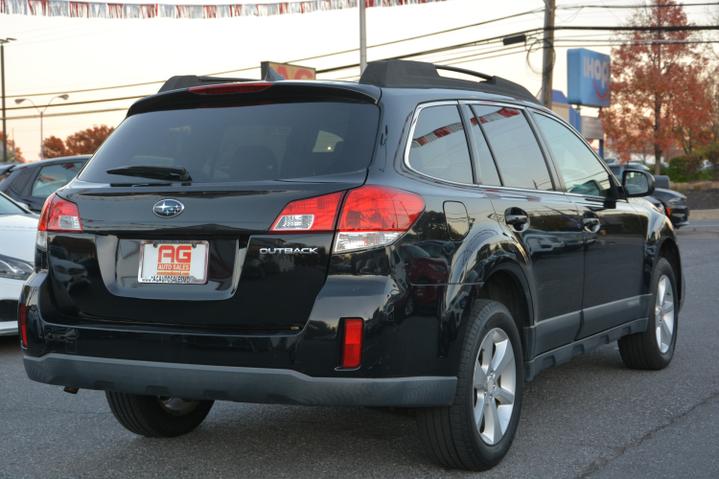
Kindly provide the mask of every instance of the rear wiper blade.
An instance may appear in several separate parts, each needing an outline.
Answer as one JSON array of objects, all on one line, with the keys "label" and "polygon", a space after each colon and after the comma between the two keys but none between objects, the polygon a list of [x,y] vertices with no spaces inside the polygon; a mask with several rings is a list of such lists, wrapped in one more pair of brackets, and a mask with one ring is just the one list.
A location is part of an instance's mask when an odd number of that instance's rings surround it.
[{"label": "rear wiper blade", "polygon": [[191,182],[192,179],[188,171],[183,167],[174,167],[133,165],[135,166],[129,166],[119,167],[107,170],[106,173],[116,175],[132,176],[153,179],[174,181],[187,182]]}]

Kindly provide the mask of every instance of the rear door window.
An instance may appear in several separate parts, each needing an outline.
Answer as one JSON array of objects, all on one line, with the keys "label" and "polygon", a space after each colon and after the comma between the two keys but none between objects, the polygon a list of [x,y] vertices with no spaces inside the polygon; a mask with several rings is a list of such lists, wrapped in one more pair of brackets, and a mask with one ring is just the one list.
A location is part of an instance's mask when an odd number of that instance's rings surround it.
[{"label": "rear door window", "polygon": [[415,170],[432,177],[459,183],[472,183],[473,179],[470,161],[469,148],[460,115],[456,105],[440,105],[423,108],[420,112],[414,131],[408,158],[409,165]]},{"label": "rear door window", "polygon": [[51,194],[71,181],[78,173],[83,163],[75,162],[68,162],[66,163],[57,164],[46,166],[41,168],[32,185],[31,196],[35,198],[45,199]]},{"label": "rear door window", "polygon": [[474,156],[475,160],[474,166],[477,183],[482,185],[497,186],[501,185],[496,166],[491,151],[484,135],[478,118],[471,113],[471,110],[465,110],[470,117],[470,124],[468,127],[474,144],[475,152]]},{"label": "rear door window", "polygon": [[138,181],[126,176],[106,173],[110,169],[129,166],[161,166],[186,169],[195,183],[214,182],[263,181],[312,177],[353,172],[367,168],[372,158],[380,111],[377,106],[369,104],[334,102],[303,102],[229,107],[184,109],[142,113],[128,117],[102,146],[79,177],[84,180],[94,182],[121,183]]},{"label": "rear door window", "polygon": [[558,121],[541,114],[534,114],[534,118],[554,161],[566,188],[567,192],[585,195],[607,197],[611,189],[611,183],[609,174],[588,146],[569,129]]},{"label": "rear door window", "polygon": [[502,181],[504,186],[530,189],[549,190],[553,189],[553,184],[544,157],[531,128],[522,110],[505,106],[493,105],[473,105],[475,114],[485,134],[494,154]]}]

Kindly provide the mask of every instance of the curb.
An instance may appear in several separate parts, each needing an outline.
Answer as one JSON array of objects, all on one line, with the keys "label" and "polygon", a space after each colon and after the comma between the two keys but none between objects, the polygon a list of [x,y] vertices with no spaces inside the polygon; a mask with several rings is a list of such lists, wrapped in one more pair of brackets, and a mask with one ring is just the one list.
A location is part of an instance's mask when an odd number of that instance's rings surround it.
[{"label": "curb", "polygon": [[690,210],[690,221],[694,220],[701,221],[711,220],[715,220],[719,221],[719,209],[704,209],[700,210]]}]

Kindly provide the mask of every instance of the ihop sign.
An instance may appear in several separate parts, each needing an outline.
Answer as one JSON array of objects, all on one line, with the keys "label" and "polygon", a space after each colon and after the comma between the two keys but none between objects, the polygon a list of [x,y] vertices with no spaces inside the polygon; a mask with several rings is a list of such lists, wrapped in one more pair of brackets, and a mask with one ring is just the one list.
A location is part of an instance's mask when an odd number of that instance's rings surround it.
[{"label": "ihop sign", "polygon": [[605,107],[610,105],[610,56],[586,49],[569,49],[567,53],[568,69],[568,103],[577,105],[597,107]]}]

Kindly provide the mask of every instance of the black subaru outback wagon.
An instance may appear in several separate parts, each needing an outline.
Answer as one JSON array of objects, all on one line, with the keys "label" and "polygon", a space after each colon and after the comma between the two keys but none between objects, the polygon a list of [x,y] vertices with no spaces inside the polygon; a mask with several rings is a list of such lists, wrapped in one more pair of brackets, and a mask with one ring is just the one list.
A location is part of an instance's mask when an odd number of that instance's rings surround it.
[{"label": "black subaru outback wagon", "polygon": [[[18,312],[25,369],[32,380],[63,386],[105,390],[111,410],[124,427],[143,436],[175,436],[190,432],[204,420],[215,400],[313,405],[352,405],[415,408],[420,434],[437,460],[446,466],[478,470],[496,465],[511,446],[521,412],[523,384],[544,369],[617,339],[622,360],[633,369],[661,369],[669,364],[675,348],[683,279],[675,233],[668,219],[638,197],[653,192],[652,176],[628,169],[620,182],[573,129],[538,103],[525,88],[500,78],[418,62],[387,61],[370,64],[359,82],[223,82],[201,77],[174,77],[159,94],[140,100],[76,179],[46,202],[38,228],[36,270],[25,286]],[[472,80],[442,77],[438,69],[474,76]]]}]

